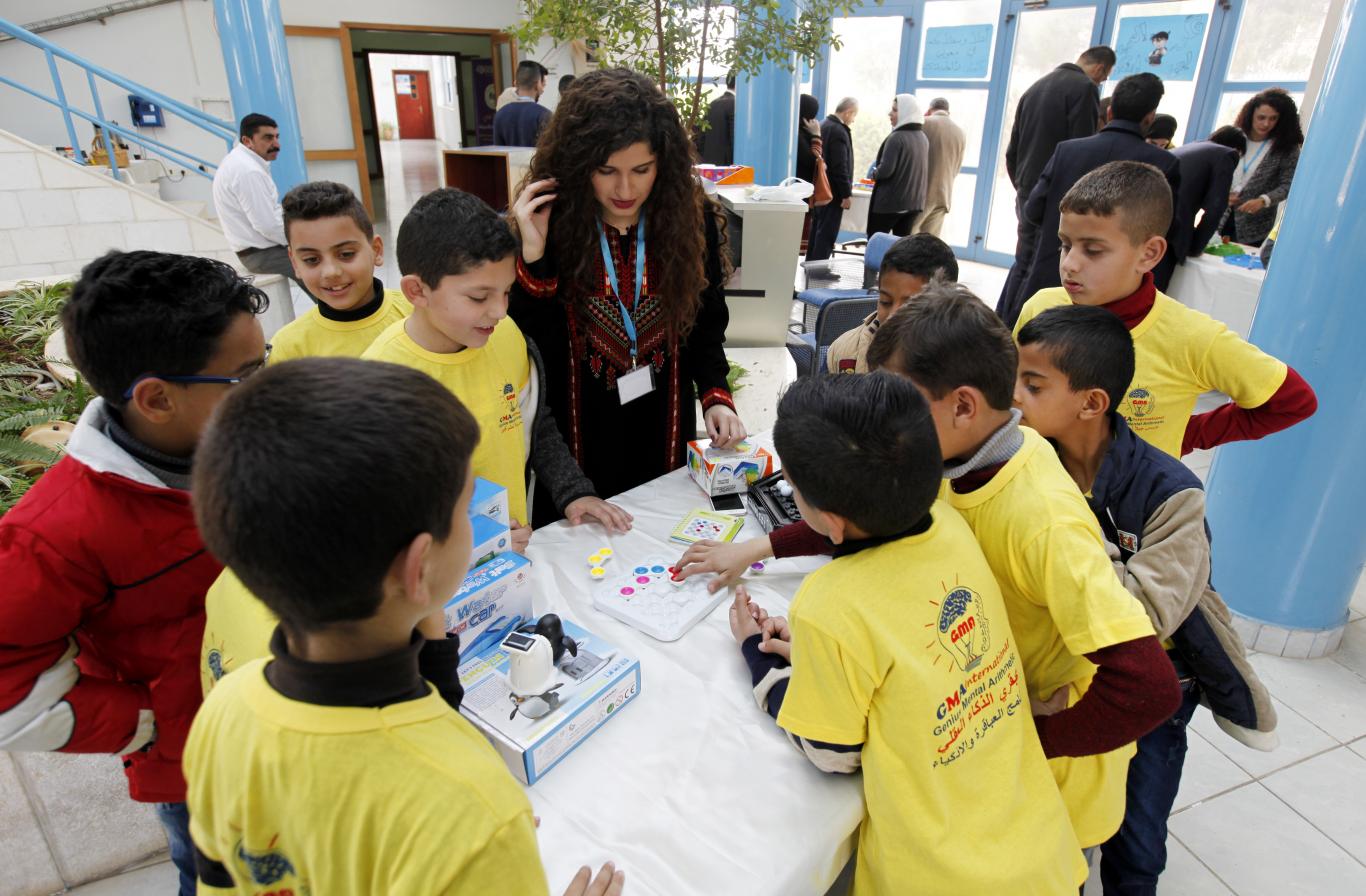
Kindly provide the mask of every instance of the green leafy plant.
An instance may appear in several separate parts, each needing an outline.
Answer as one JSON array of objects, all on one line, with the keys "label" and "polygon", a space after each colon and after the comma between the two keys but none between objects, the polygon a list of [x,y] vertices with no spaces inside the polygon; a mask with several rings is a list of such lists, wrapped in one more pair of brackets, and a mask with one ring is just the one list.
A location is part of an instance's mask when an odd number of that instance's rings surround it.
[{"label": "green leafy plant", "polygon": [[755,76],[766,62],[794,71],[797,58],[813,65],[827,50],[841,47],[830,28],[832,20],[865,5],[859,0],[805,0],[791,19],[780,14],[778,0],[734,0],[724,3],[702,0],[668,3],[663,0],[521,0],[524,21],[508,30],[526,48],[546,39],[559,43],[580,39],[595,47],[599,65],[625,66],[653,77],[674,102],[686,127],[701,127],[704,108],[702,81],[705,66]]},{"label": "green leafy plant", "polygon": [[29,427],[56,420],[75,421],[93,395],[80,377],[70,384],[59,381],[46,367],[45,345],[59,324],[60,309],[70,293],[70,282],[52,284],[24,283],[12,292],[0,296],[0,515],[9,510],[36,480],[42,469],[58,460],[62,453],[25,440],[21,436]]}]

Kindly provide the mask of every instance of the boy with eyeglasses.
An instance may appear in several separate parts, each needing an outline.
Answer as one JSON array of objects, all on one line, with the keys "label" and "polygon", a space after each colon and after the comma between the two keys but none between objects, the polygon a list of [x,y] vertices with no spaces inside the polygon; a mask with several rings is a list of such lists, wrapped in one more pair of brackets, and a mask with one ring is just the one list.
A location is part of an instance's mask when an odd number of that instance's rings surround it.
[{"label": "boy with eyeglasses", "polygon": [[0,750],[114,754],[122,756],[132,799],[156,804],[185,895],[196,891],[181,758],[186,735],[202,699],[197,672],[206,590],[222,569],[200,540],[189,499],[191,462],[199,437],[212,411],[232,387],[264,366],[268,349],[256,316],[266,307],[266,296],[224,263],[205,258],[141,251],[110,253],[86,266],[60,316],[73,363],[97,397],[84,410],[63,456],[0,522]]}]

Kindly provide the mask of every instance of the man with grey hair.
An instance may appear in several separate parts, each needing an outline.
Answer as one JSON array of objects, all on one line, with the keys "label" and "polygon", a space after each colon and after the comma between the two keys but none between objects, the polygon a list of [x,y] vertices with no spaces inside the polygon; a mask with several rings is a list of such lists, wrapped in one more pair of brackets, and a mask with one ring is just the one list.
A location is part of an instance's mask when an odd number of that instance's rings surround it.
[{"label": "man with grey hair", "polygon": [[840,228],[843,212],[851,206],[853,175],[853,158],[851,126],[858,113],[858,100],[853,97],[845,97],[837,105],[834,111],[820,124],[826,172],[832,191],[832,201],[813,210],[811,232],[808,242],[807,262],[829,259]]},{"label": "man with grey hair", "polygon": [[966,145],[966,134],[949,116],[949,101],[940,96],[931,101],[923,126],[929,145],[927,191],[925,208],[912,227],[912,233],[926,233],[939,237],[944,219],[950,210],[954,184],[961,167]]}]

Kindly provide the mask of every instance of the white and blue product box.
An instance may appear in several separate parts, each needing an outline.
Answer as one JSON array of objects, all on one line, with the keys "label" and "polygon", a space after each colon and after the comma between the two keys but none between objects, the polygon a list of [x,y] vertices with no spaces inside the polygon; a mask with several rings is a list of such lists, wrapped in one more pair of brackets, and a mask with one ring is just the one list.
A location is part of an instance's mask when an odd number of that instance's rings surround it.
[{"label": "white and blue product box", "polygon": [[486,515],[470,516],[472,531],[472,550],[470,568],[472,570],[511,549],[510,529],[506,523],[501,524]]},{"label": "white and blue product box", "polygon": [[531,562],[524,557],[509,550],[467,574],[460,588],[444,607],[447,631],[460,635],[462,657],[489,643],[483,636],[487,631],[496,643],[516,625],[524,624],[532,618],[533,596],[531,584]]},{"label": "white and blue product box", "polygon": [[508,496],[506,488],[482,477],[476,477],[469,508],[469,514],[472,518],[476,516],[486,516],[506,527],[510,526],[510,518]]},{"label": "white and blue product box", "polygon": [[546,697],[532,697],[518,704],[513,697],[506,678],[510,661],[499,640],[461,662],[459,670],[464,696],[460,710],[491,742],[516,777],[527,786],[535,783],[640,693],[640,662],[568,620],[562,620],[565,633],[577,642],[578,656],[565,655],[556,671],[557,689],[546,693],[553,704],[547,713]]}]

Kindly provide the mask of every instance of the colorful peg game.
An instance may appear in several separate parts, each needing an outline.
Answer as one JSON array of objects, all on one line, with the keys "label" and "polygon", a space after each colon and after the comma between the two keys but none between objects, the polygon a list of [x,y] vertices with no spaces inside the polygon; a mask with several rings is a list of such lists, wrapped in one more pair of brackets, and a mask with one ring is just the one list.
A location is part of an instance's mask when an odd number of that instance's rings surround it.
[{"label": "colorful peg game", "polygon": [[725,514],[702,510],[693,510],[677,525],[670,536],[672,540],[686,544],[707,540],[727,542],[731,541],[743,526],[743,519]]},{"label": "colorful peg game", "polygon": [[680,581],[670,559],[656,558],[632,566],[628,571],[596,587],[593,592],[595,607],[610,616],[626,623],[659,640],[672,641],[679,638],[727,598],[725,589],[713,595],[707,591],[706,584],[710,577],[696,576]]}]

